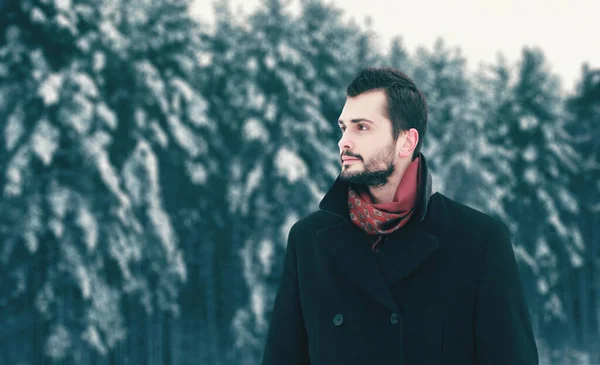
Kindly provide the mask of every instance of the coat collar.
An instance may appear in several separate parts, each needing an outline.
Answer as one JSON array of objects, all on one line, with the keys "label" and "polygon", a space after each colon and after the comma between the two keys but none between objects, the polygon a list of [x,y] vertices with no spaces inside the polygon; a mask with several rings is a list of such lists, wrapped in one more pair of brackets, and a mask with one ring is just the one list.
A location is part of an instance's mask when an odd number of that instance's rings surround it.
[{"label": "coat collar", "polygon": [[[421,159],[419,171],[421,184],[418,188],[417,207],[411,219],[405,226],[389,235],[380,246],[380,251],[376,253],[371,252],[371,245],[377,236],[368,234],[351,223],[347,204],[347,194],[348,184],[340,180],[339,176],[321,202],[319,206],[321,210],[335,214],[344,219],[341,223],[321,229],[317,233],[320,242],[337,261],[344,273],[352,277],[364,290],[391,310],[397,312],[399,309],[393,298],[389,287],[406,277],[425,261],[428,256],[439,247],[439,241],[429,230],[441,220],[443,213],[429,212],[431,206],[430,201],[432,196],[432,180],[425,158],[420,154]],[[379,254],[379,266],[374,256]]]}]

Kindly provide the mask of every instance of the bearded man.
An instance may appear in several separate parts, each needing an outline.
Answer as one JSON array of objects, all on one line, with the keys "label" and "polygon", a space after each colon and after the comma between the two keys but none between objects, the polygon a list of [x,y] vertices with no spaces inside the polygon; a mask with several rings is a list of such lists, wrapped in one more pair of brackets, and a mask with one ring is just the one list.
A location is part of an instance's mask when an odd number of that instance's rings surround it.
[{"label": "bearded man", "polygon": [[346,90],[347,99],[338,121],[342,136],[338,143],[341,172],[319,205],[319,210],[296,222],[289,233],[282,275],[273,308],[262,365],[427,365],[431,364],[538,365],[538,353],[509,232],[502,221],[464,205],[432,190],[432,179],[424,155],[420,152],[427,125],[427,106],[425,98],[410,78],[398,70],[387,68],[368,68],[359,73]]}]

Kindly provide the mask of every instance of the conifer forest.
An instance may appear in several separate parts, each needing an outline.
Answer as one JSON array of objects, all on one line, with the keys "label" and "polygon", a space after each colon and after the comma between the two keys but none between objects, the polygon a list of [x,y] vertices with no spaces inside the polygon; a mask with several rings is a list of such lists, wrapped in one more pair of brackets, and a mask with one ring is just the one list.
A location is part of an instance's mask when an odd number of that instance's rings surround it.
[{"label": "conifer forest", "polygon": [[360,69],[372,66],[394,67],[408,74],[428,99],[429,121],[422,151],[431,167],[434,190],[504,221],[510,229],[542,365],[600,365],[600,70],[582,62],[576,88],[567,91],[541,48],[524,47],[514,64],[500,54],[495,62],[470,70],[460,47],[442,39],[409,52],[403,43],[401,23],[394,41],[382,45],[370,23],[344,20],[344,10],[321,0],[300,0],[300,11],[290,11],[289,0],[263,0],[258,8],[242,17],[228,1],[217,2],[210,22],[190,16],[190,0],[0,0],[0,299],[0,365],[259,365],[282,267],[288,232],[295,222],[314,211],[340,171],[337,120],[345,101],[345,88]]}]

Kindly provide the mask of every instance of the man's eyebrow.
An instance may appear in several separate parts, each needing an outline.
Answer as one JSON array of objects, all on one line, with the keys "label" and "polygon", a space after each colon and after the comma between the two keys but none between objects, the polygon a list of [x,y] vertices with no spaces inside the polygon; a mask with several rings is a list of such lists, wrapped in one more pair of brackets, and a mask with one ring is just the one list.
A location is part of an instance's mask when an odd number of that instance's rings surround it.
[{"label": "man's eyebrow", "polygon": [[[375,124],[374,122],[365,118],[356,118],[358,119],[353,119],[349,122],[354,123],[366,122],[368,123]],[[344,123],[342,120],[338,120],[338,124],[341,125],[345,124]]]}]

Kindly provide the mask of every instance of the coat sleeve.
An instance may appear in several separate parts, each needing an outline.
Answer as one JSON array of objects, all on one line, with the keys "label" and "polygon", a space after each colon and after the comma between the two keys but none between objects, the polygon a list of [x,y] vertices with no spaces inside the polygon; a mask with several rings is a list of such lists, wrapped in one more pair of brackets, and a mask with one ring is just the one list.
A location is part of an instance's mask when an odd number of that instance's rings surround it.
[{"label": "coat sleeve", "polygon": [[289,232],[287,247],[285,253],[282,274],[273,307],[261,365],[310,365],[308,354],[307,335],[302,314],[300,302],[295,238],[296,224]]},{"label": "coat sleeve", "polygon": [[491,232],[496,232],[489,240],[478,283],[476,299],[474,330],[475,330],[476,364],[481,365],[507,364],[516,365],[538,365],[538,353],[522,284],[509,232],[505,224],[501,223],[501,227]]}]

